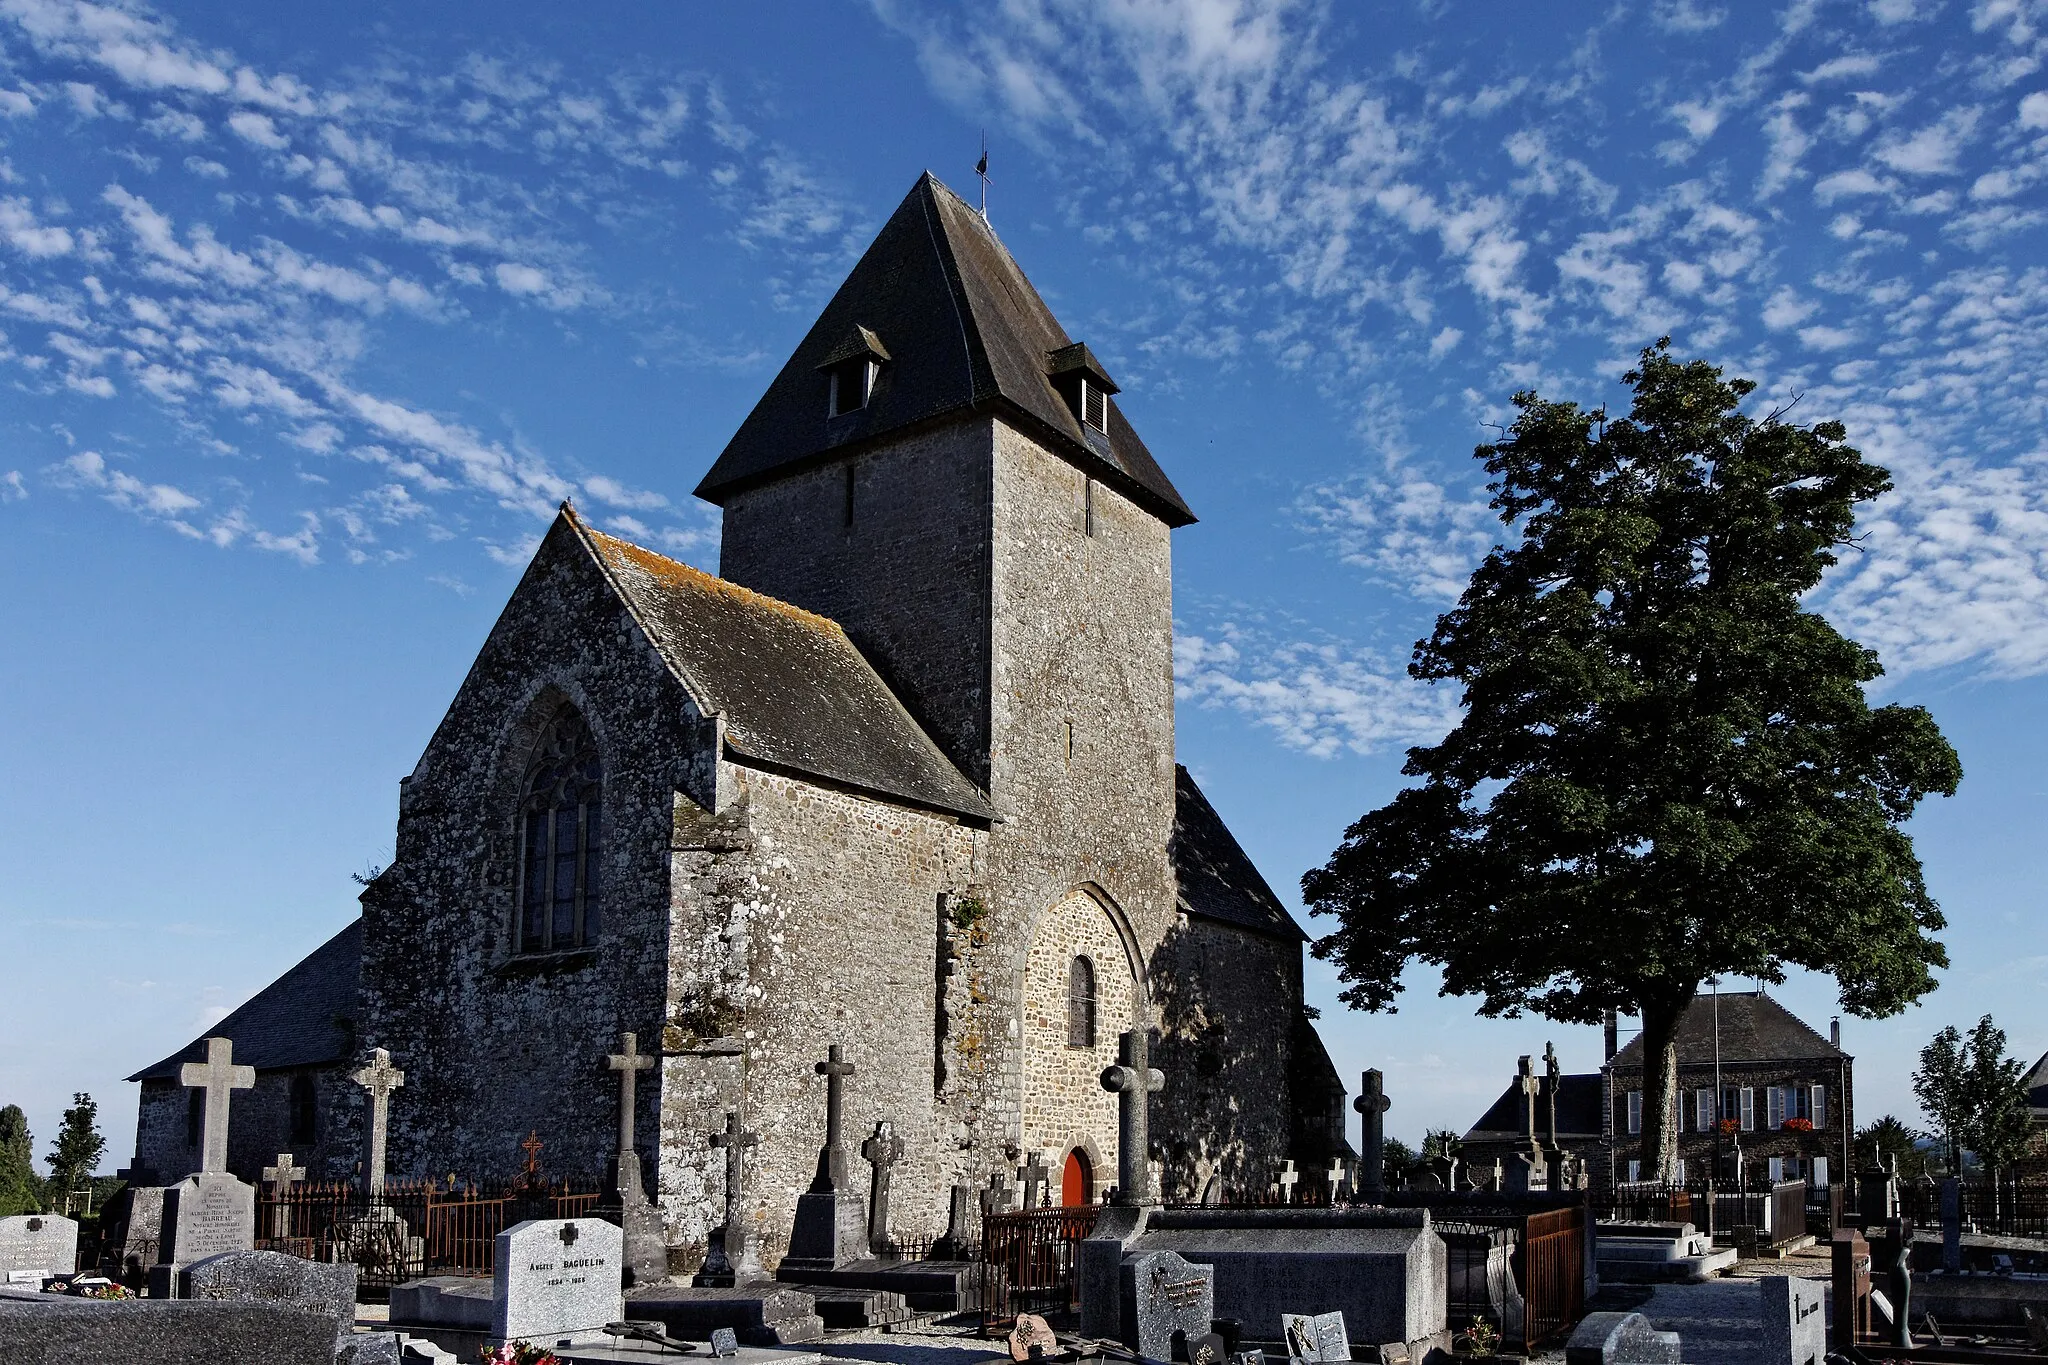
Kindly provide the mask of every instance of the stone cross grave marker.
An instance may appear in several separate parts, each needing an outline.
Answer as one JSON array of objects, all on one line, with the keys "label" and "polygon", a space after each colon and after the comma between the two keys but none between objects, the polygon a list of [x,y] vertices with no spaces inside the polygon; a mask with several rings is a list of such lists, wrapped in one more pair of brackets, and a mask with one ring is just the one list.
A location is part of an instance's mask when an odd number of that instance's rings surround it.
[{"label": "stone cross grave marker", "polygon": [[1547,1039],[1545,1051],[1545,1073],[1547,1108],[1547,1147],[1553,1151],[1558,1150],[1557,1121],[1557,1107],[1561,1082],[1561,1068],[1555,1053],[1553,1044]]},{"label": "stone cross grave marker", "polygon": [[290,1201],[291,1187],[306,1176],[306,1170],[293,1164],[293,1153],[279,1152],[274,1165],[263,1168],[261,1175],[263,1181],[271,1185],[274,1204],[271,1237],[284,1239],[292,1237],[292,1207]]},{"label": "stone cross grave marker", "polygon": [[619,1151],[623,1157],[635,1151],[636,1078],[639,1072],[653,1067],[657,1060],[654,1056],[638,1053],[636,1033],[628,1031],[620,1034],[620,1052],[607,1055],[607,1068],[620,1074],[620,1108]]},{"label": "stone cross grave marker", "polygon": [[1354,1108],[1362,1116],[1361,1153],[1359,1168],[1359,1186],[1366,1194],[1378,1194],[1383,1188],[1384,1156],[1384,1115],[1392,1105],[1384,1092],[1383,1075],[1379,1069],[1368,1069],[1362,1073],[1360,1094],[1354,1102]]},{"label": "stone cross grave marker", "polygon": [[1019,1167],[1018,1175],[1023,1197],[1022,1207],[1026,1210],[1043,1207],[1049,1202],[1047,1194],[1051,1171],[1042,1161],[1041,1154],[1034,1152],[1024,1164]]},{"label": "stone cross grave marker", "polygon": [[1537,1122],[1537,1101],[1541,1088],[1541,1082],[1534,1076],[1531,1056],[1525,1054],[1520,1057],[1518,1063],[1518,1085],[1524,1097],[1525,1119],[1525,1139],[1532,1148],[1537,1144],[1536,1128]]},{"label": "stone cross grave marker", "polygon": [[725,1211],[723,1228],[714,1231],[707,1256],[696,1282],[704,1286],[733,1286],[746,1277],[759,1277],[760,1267],[744,1221],[743,1200],[745,1152],[759,1143],[759,1134],[744,1130],[738,1110],[727,1110],[725,1128],[708,1136],[711,1147],[725,1151]]},{"label": "stone cross grave marker", "polygon": [[893,1166],[904,1157],[905,1149],[903,1139],[894,1133],[891,1123],[885,1120],[877,1122],[874,1134],[861,1145],[860,1155],[872,1167],[868,1216],[868,1240],[871,1250],[878,1256],[884,1254],[888,1239],[889,1203]]},{"label": "stone cross grave marker", "polygon": [[1103,1070],[1100,1085],[1119,1096],[1119,1185],[1116,1202],[1129,1206],[1145,1206],[1156,1202],[1149,1158],[1149,1096],[1163,1089],[1164,1075],[1149,1064],[1149,1010],[1141,1007],[1135,1027],[1120,1034],[1119,1063]]},{"label": "stone cross grave marker", "polygon": [[367,1135],[365,1170],[366,1192],[371,1203],[381,1203],[385,1189],[385,1168],[388,1132],[388,1114],[390,1093],[405,1084],[405,1073],[391,1065],[389,1050],[377,1048],[372,1050],[370,1063],[352,1074],[351,1080],[368,1091],[370,1102],[370,1118]]},{"label": "stone cross grave marker", "polygon": [[1010,1212],[1013,1195],[1013,1189],[1006,1174],[1000,1170],[990,1175],[987,1186],[979,1193],[984,1221],[991,1215]]},{"label": "stone cross grave marker", "polygon": [[829,1044],[827,1060],[816,1064],[815,1072],[826,1079],[827,1091],[826,1135],[815,1178],[810,1188],[812,1193],[834,1193],[844,1191],[850,1184],[847,1157],[842,1145],[843,1082],[857,1073],[857,1066],[844,1060],[842,1044]]},{"label": "stone cross grave marker", "polygon": [[1282,1202],[1287,1203],[1294,1203],[1294,1188],[1301,1178],[1294,1159],[1287,1159],[1277,1179],[1281,1192]]},{"label": "stone cross grave marker", "polygon": [[201,1173],[223,1173],[227,1170],[229,1101],[232,1090],[253,1088],[255,1081],[254,1067],[232,1065],[232,1041],[223,1037],[210,1037],[205,1040],[207,1052],[205,1062],[185,1063],[180,1070],[180,1082],[184,1087],[204,1090],[204,1099]]},{"label": "stone cross grave marker", "polygon": [[1326,1175],[1331,1206],[1335,1206],[1339,1201],[1344,1188],[1346,1164],[1342,1156],[1335,1156]]}]

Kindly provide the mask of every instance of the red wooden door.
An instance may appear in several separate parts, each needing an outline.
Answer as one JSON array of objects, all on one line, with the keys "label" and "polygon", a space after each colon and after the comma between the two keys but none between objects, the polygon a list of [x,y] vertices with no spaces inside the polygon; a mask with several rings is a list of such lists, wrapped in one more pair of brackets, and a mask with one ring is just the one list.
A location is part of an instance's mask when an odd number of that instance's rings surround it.
[{"label": "red wooden door", "polygon": [[1085,1205],[1093,1202],[1093,1189],[1092,1172],[1085,1154],[1077,1148],[1068,1154],[1063,1170],[1061,1202],[1065,1206]]}]

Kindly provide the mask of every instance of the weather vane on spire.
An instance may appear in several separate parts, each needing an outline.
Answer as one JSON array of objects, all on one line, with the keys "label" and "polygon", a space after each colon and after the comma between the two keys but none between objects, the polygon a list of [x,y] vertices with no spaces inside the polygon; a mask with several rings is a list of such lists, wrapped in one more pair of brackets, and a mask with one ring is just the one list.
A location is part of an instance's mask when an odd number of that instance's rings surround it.
[{"label": "weather vane on spire", "polygon": [[990,181],[988,174],[988,148],[984,129],[981,136],[981,150],[975,171],[981,182],[981,200],[980,209],[981,215],[987,222],[987,194]]}]

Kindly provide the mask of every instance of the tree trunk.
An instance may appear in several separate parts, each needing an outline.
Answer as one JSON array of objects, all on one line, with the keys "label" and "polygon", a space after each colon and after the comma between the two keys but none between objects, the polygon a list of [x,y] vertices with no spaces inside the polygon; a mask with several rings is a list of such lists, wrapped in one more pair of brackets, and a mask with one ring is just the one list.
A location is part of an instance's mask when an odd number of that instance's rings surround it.
[{"label": "tree trunk", "polygon": [[1676,1178],[1678,1135],[1674,1109],[1677,1087],[1676,1031],[1679,1022],[1695,991],[1689,989],[1683,993],[1642,1003],[1643,1091],[1640,1161],[1645,1178],[1671,1184]]}]

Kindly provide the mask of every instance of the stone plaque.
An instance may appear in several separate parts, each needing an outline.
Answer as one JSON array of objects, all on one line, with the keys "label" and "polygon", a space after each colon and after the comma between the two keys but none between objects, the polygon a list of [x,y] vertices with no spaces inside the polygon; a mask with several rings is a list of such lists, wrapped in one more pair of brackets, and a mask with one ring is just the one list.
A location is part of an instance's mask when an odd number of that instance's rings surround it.
[{"label": "stone plaque", "polygon": [[200,1173],[165,1188],[159,1263],[183,1266],[224,1252],[253,1249],[255,1217],[255,1189],[225,1173]]},{"label": "stone plaque", "polygon": [[530,1220],[498,1234],[493,1294],[493,1335],[502,1340],[528,1339],[542,1345],[579,1333],[595,1331],[625,1317],[623,1289],[623,1233],[618,1226],[594,1218]]},{"label": "stone plaque", "polygon": [[1347,1330],[1342,1312],[1332,1312],[1315,1315],[1282,1314],[1282,1335],[1291,1362],[1350,1362],[1351,1354]]},{"label": "stone plaque", "polygon": [[739,1348],[735,1330],[727,1327],[720,1327],[713,1330],[710,1343],[713,1355],[723,1358],[737,1356]]},{"label": "stone plaque", "polygon": [[71,1275],[76,1268],[78,1225],[74,1220],[51,1213],[0,1218],[0,1284],[14,1277]]},{"label": "stone plaque", "polygon": [[1822,1282],[1791,1277],[1767,1276],[1757,1281],[1762,1299],[1762,1315],[1765,1361],[1770,1365],[1819,1365],[1827,1353],[1825,1305],[1827,1286]]},{"label": "stone plaque", "polygon": [[1126,1257],[1121,1267],[1122,1315],[1125,1342],[1141,1356],[1154,1361],[1172,1361],[1178,1352],[1184,1356],[1188,1345],[1209,1333],[1214,1314],[1214,1268],[1194,1263],[1171,1251],[1150,1251]]}]

